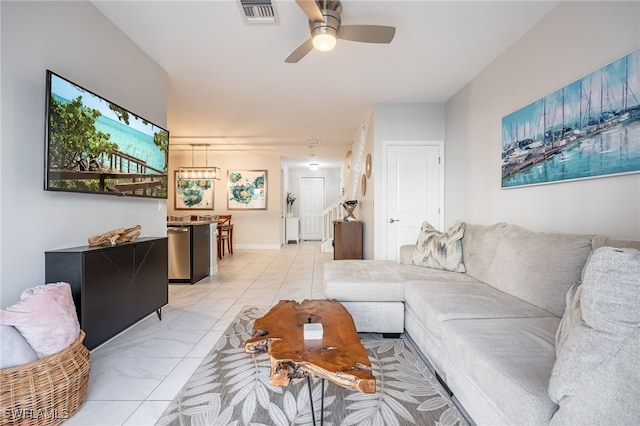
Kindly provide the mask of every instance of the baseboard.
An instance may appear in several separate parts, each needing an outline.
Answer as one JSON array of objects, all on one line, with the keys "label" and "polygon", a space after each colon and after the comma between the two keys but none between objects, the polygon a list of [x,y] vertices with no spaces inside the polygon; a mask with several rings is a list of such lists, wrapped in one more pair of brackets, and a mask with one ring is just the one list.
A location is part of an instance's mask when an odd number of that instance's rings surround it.
[{"label": "baseboard", "polygon": [[233,247],[234,249],[247,250],[278,250],[282,248],[283,247],[279,244],[235,244],[234,242]]}]

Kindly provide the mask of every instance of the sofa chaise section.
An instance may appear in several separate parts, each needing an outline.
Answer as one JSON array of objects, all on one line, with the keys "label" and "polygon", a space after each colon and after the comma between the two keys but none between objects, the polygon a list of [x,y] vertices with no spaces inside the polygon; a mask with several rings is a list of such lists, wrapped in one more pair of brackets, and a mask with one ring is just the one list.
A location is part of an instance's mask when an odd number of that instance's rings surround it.
[{"label": "sofa chaise section", "polygon": [[410,265],[399,266],[397,262],[385,260],[339,260],[325,263],[323,273],[324,291],[328,298],[339,300],[350,313],[359,332],[370,332],[396,334],[404,332],[405,307],[405,285],[412,280],[430,280],[446,282],[478,282],[468,275]]}]

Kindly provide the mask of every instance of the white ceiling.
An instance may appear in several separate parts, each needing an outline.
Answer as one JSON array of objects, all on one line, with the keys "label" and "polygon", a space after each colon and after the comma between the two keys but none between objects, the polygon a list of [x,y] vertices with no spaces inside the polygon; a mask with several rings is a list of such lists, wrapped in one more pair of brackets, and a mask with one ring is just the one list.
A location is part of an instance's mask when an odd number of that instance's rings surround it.
[{"label": "white ceiling", "polygon": [[293,0],[272,0],[279,18],[278,24],[246,24],[237,0],[208,1],[93,1],[96,7],[166,71],[169,79],[168,125],[173,150],[180,144],[210,143],[209,150],[238,150],[279,155],[303,163],[309,162],[311,152],[307,139],[320,139],[320,144],[312,150],[322,166],[341,162],[360,124],[374,105],[381,103],[444,103],[526,32],[556,5],[558,1],[385,1],[343,0],[342,24],[372,24],[396,26],[396,35],[391,44],[369,44],[339,40],[336,49],[330,53],[311,52],[297,64],[287,64],[283,60],[309,36],[307,18]]}]

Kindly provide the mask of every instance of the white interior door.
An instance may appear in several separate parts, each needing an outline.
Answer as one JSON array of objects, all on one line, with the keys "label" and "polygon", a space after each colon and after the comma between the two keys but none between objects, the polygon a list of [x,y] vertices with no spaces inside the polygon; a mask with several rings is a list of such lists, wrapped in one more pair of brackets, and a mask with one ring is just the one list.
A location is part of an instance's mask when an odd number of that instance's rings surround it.
[{"label": "white interior door", "polygon": [[322,240],[322,213],[325,207],[325,181],[324,177],[301,177],[300,184],[300,205],[299,209],[300,217],[300,237],[304,240]]},{"label": "white interior door", "polygon": [[419,145],[400,145],[390,144],[386,146],[386,184],[387,192],[386,236],[387,260],[398,260],[400,246],[407,244],[415,244],[423,221],[427,221],[437,229],[442,229],[442,183],[443,177],[441,159],[442,144],[425,144]]}]

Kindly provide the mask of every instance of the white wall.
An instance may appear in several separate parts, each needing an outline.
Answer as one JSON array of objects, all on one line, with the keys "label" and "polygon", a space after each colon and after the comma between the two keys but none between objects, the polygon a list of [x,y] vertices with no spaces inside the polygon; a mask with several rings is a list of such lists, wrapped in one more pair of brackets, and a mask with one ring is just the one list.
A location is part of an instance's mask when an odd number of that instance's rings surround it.
[{"label": "white wall", "polygon": [[299,216],[299,202],[301,178],[306,177],[325,177],[325,197],[326,203],[325,207],[332,204],[340,198],[341,183],[340,179],[341,169],[337,167],[322,167],[317,171],[312,171],[307,168],[288,168],[287,187],[289,192],[292,192],[297,199],[293,206],[293,216]]},{"label": "white wall", "polygon": [[640,47],[640,2],[562,2],[556,8],[447,103],[446,180],[445,225],[450,225],[458,218],[475,223],[488,224],[503,221],[520,225],[534,230],[585,233],[602,233],[617,237],[640,239],[640,174],[610,177],[501,190],[501,119],[508,114],[600,68]]},{"label": "white wall", "polygon": [[13,2],[1,1],[0,5],[1,25],[1,79],[0,208],[0,306],[4,307],[15,303],[23,289],[44,283],[44,251],[87,244],[87,238],[117,228],[141,224],[143,237],[166,235],[166,201],[44,191],[45,70],[50,69],[108,99],[162,126],[166,127],[167,74],[115,27],[90,2]]},{"label": "white wall", "polygon": [[[221,167],[222,179],[215,182],[214,195],[214,210],[175,210],[174,198],[175,190],[174,171],[183,166],[190,167],[192,163],[191,151],[170,150],[169,163],[170,185],[167,209],[169,215],[176,215],[180,216],[195,214],[209,215],[214,214],[231,214],[234,226],[233,247],[243,249],[277,249],[281,247],[282,213],[281,196],[281,162],[279,156],[260,155],[244,152],[215,152],[210,150],[208,156],[208,166]],[[234,170],[267,170],[267,210],[228,210],[226,182],[229,169]],[[195,151],[193,165],[201,167],[205,165],[205,151]]]},{"label": "white wall", "polygon": [[383,177],[383,144],[387,141],[441,141],[445,139],[445,104],[431,104],[418,103],[414,104],[390,104],[376,105],[374,109],[372,133],[374,146],[365,150],[372,149],[372,178],[367,181],[368,188],[367,195],[371,189],[374,199],[366,198],[365,202],[359,208],[364,221],[366,221],[364,229],[365,237],[365,258],[386,259],[386,251],[385,242],[380,238],[375,238],[375,235],[383,236],[387,225],[386,208],[386,196],[382,191],[383,185],[379,182],[374,186],[374,174],[377,180]]}]

